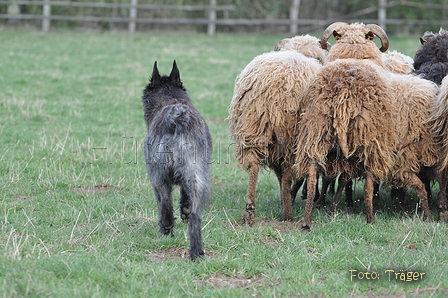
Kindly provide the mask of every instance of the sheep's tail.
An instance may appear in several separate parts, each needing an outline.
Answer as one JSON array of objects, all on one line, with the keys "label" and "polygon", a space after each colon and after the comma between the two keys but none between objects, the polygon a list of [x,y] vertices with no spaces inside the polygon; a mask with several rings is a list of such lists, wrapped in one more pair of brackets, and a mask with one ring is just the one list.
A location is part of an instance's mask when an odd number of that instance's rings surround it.
[{"label": "sheep's tail", "polygon": [[333,126],[335,130],[335,136],[336,134],[338,144],[342,152],[344,157],[347,158],[354,153],[350,152],[348,142],[347,134],[349,130],[349,126],[350,118],[346,111],[347,109],[347,105],[348,104],[344,103],[340,105],[340,111],[335,111]]}]

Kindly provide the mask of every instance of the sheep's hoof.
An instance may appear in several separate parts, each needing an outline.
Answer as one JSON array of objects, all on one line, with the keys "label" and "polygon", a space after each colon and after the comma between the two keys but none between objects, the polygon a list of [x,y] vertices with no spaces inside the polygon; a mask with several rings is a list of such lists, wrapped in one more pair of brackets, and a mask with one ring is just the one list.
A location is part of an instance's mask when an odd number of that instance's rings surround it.
[{"label": "sheep's hoof", "polygon": [[253,211],[246,211],[243,216],[242,223],[251,226],[254,224],[255,212]]},{"label": "sheep's hoof", "polygon": [[376,220],[374,216],[372,217],[367,216],[367,223],[370,224],[376,223],[375,222]]},{"label": "sheep's hoof", "polygon": [[310,225],[305,223],[302,223],[301,231],[306,232],[310,232]]},{"label": "sheep's hoof", "polygon": [[432,221],[432,218],[430,214],[423,214],[423,221],[429,222]]},{"label": "sheep's hoof", "polygon": [[286,216],[283,216],[283,221],[292,222],[294,220],[293,217],[294,216],[288,216],[290,215]]},{"label": "sheep's hoof", "polygon": [[448,222],[448,211],[443,211],[439,212],[440,221],[444,222]]}]

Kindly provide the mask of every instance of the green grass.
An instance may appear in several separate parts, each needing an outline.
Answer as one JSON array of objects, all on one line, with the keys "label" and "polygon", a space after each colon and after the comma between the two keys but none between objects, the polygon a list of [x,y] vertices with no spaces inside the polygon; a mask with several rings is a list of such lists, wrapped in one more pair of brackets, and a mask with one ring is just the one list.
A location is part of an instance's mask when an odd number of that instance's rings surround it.
[{"label": "green grass", "polygon": [[[398,212],[394,202],[382,202],[375,225],[366,225],[362,207],[362,183],[357,183],[355,211],[352,215],[342,210],[331,218],[322,210],[314,211],[314,223],[310,233],[301,233],[298,222],[286,223],[279,221],[282,214],[277,183],[273,173],[261,171],[257,194],[257,223],[252,227],[237,225],[243,213],[248,175],[234,163],[232,144],[228,136],[226,118],[236,76],[254,56],[270,50],[283,36],[233,35],[208,36],[188,33],[141,33],[135,34],[58,31],[47,33],[2,29],[0,33],[0,203],[0,297],[236,297],[240,296],[277,297],[311,296],[316,297],[446,297],[448,285],[448,227],[446,223],[421,221],[414,209],[417,199],[411,191],[407,213]],[[177,221],[174,237],[161,237],[157,230],[157,209],[140,148],[145,134],[140,97],[156,59],[161,73],[170,72],[173,59],[177,60],[181,75],[194,103],[208,121],[214,140],[212,175],[212,201],[202,215],[204,247],[208,256],[200,262],[192,263],[185,258],[188,241],[187,226]],[[391,48],[412,56],[419,45],[417,37],[391,38]],[[424,280],[409,282],[386,278],[384,270],[424,272]],[[380,280],[351,280],[349,270],[380,272]],[[303,213],[304,202],[298,199],[294,206],[294,217],[299,220]],[[92,188],[101,183],[112,186],[102,190]],[[381,196],[388,197],[386,187]]]}]

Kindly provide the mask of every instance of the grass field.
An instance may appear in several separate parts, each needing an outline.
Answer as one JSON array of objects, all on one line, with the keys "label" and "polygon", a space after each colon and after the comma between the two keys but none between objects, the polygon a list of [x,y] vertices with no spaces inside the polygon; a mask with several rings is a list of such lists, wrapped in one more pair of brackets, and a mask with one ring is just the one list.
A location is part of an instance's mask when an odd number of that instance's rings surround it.
[{"label": "grass field", "polygon": [[[325,297],[446,297],[448,293],[448,224],[439,222],[422,222],[416,209],[417,197],[410,190],[407,212],[399,212],[396,202],[387,202],[389,188],[385,187],[381,193],[382,200],[375,224],[366,225],[362,207],[362,182],[356,184],[355,212],[351,215],[342,210],[329,218],[324,210],[314,211],[314,223],[310,233],[301,233],[298,222],[282,222],[277,182],[273,174],[265,171],[260,174],[257,196],[257,223],[252,227],[238,225],[244,211],[247,174],[236,166],[225,120],[232,95],[235,77],[254,56],[270,50],[283,36],[231,35],[208,36],[188,33],[140,33],[136,34],[57,31],[44,34],[38,32],[0,29],[0,297]],[[177,219],[173,237],[161,237],[158,232],[157,206],[146,172],[141,147],[145,133],[140,96],[156,59],[161,73],[170,72],[173,59],[177,61],[183,81],[194,103],[209,123],[214,143],[212,174],[212,201],[202,215],[204,247],[208,256],[200,262],[190,263],[187,256],[188,240],[187,226]],[[391,48],[412,56],[419,45],[418,37],[391,38]],[[297,199],[293,212],[297,221],[302,216],[304,201]],[[358,279],[360,272],[377,272],[380,279]],[[431,203],[433,215],[436,219],[435,202]],[[418,272],[410,278],[402,272]]]}]

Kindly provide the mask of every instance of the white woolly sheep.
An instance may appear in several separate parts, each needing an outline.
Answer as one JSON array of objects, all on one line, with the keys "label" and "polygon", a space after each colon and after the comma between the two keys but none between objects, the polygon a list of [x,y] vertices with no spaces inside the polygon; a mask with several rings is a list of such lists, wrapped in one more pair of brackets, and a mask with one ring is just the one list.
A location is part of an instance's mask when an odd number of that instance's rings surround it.
[{"label": "white woolly sheep", "polygon": [[[229,124],[230,132],[235,142],[235,152],[237,164],[249,172],[249,182],[246,200],[246,211],[242,220],[247,224],[253,224],[255,213],[255,193],[258,174],[260,166],[272,169],[277,176],[281,191],[281,200],[283,207],[283,220],[292,220],[291,199],[291,165],[293,161],[293,143],[299,129],[298,124],[302,107],[302,102],[308,88],[322,66],[317,59],[311,58],[292,50],[280,50],[282,46],[277,46],[277,51],[263,54],[256,57],[248,64],[238,76],[236,80],[233,98],[229,108]],[[324,52],[320,47],[318,39],[305,36],[306,41],[315,39],[308,46],[311,52]],[[296,42],[302,38],[293,38]]]}]

